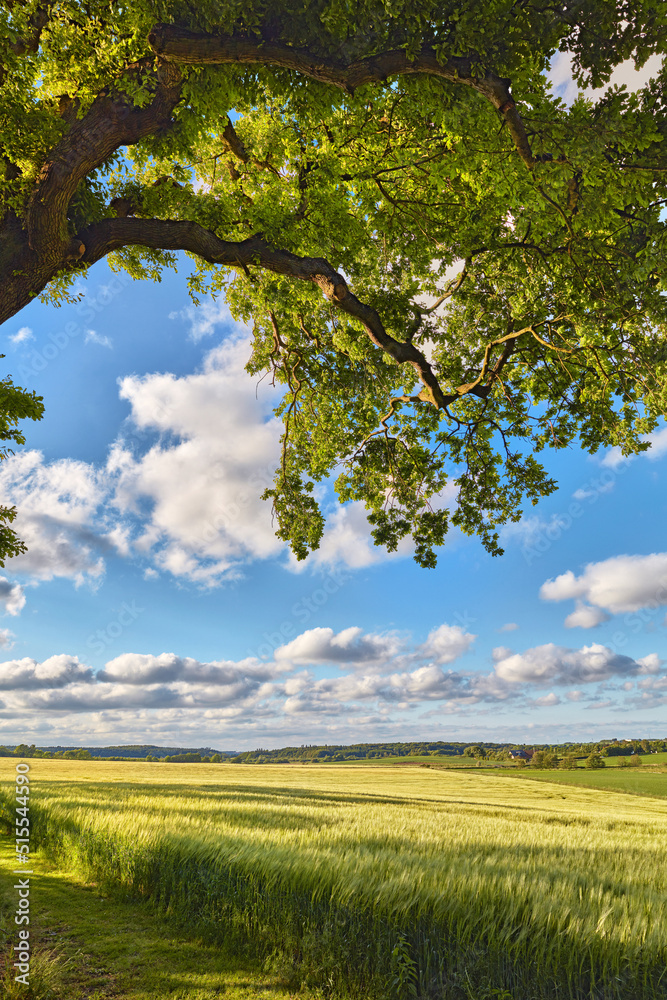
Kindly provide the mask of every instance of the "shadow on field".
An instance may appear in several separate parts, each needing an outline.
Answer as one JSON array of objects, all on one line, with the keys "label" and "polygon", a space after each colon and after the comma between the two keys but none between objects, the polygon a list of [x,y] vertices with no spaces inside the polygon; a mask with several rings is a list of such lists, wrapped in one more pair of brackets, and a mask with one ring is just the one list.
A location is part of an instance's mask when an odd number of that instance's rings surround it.
[{"label": "shadow on field", "polygon": [[[38,854],[31,879],[31,945],[38,958],[31,962],[31,999],[40,1000],[150,1000],[207,1000],[222,996],[227,1000],[249,1000],[264,996],[286,1000],[292,995],[280,978],[264,973],[257,962],[224,948],[224,940],[205,941],[173,921],[159,916],[147,905],[101,895],[97,886],[65,871],[60,871]],[[15,941],[11,869],[13,841],[4,836],[0,838],[0,970]],[[25,996],[25,990],[14,993],[13,975],[5,983],[0,977],[0,996],[7,1000]]]}]

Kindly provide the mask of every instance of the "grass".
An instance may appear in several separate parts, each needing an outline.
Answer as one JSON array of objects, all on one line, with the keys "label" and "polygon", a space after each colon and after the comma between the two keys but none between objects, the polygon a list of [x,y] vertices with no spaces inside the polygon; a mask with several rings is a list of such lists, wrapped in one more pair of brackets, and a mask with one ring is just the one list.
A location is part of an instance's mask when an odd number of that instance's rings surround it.
[{"label": "grass", "polygon": [[[636,799],[612,792],[558,784],[552,781],[508,781],[501,773],[405,768],[174,765],[33,761],[31,767],[36,837],[47,852],[107,889],[132,899],[149,898],[153,911],[186,920],[207,938],[224,940],[232,952],[251,949],[258,961],[272,956],[292,982],[334,996],[404,1000],[412,996],[478,1000],[493,996],[514,1000],[589,998],[596,1000],[664,1000],[667,957],[667,803],[657,798]],[[0,775],[13,776],[13,762],[0,761]]]},{"label": "grass", "polygon": [[607,768],[597,770],[580,768],[575,771],[546,770],[542,771],[527,767],[519,770],[507,771],[508,776],[568,785],[641,795],[660,797],[667,797],[667,773],[660,771],[651,772],[645,767],[631,768]]},{"label": "grass", "polygon": [[[289,1000],[295,995],[278,975],[264,972],[255,960],[243,959],[220,946],[220,942],[195,936],[156,914],[147,903],[120,901],[101,893],[99,887],[76,873],[39,858],[31,888],[32,900],[31,943],[37,946],[37,959],[31,962],[31,994],[13,981],[14,970],[0,965],[0,994],[7,1000],[29,996],[37,1000],[160,1000],[217,1000],[223,994],[226,1000]],[[13,843],[6,836],[0,837],[0,941],[4,957],[16,940],[13,921],[14,895],[12,891]]]}]

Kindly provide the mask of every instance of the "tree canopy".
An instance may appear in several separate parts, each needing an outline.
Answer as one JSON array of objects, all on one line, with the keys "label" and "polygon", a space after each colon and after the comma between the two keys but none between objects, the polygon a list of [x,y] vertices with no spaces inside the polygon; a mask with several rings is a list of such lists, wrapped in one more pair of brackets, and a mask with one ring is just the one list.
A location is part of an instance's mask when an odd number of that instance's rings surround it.
[{"label": "tree canopy", "polygon": [[324,526],[313,484],[335,475],[339,498],[365,501],[376,542],[392,549],[412,534],[417,562],[430,567],[450,525],[480,536],[490,553],[500,553],[497,528],[557,487],[535,454],[577,442],[590,451],[615,444],[625,453],[641,451],[666,409],[665,291],[667,167],[665,69],[637,93],[610,87],[595,101],[582,94],[569,106],[553,94],[546,75],[555,53],[568,53],[577,84],[603,87],[616,64],[631,58],[638,68],[667,44],[667,7],[658,0],[515,0],[354,0],[132,0],[7,0],[0,11],[0,322],[40,295],[63,302],[73,281],[102,258],[137,278],[157,279],[182,250],[192,258],[191,295],[225,295],[234,317],[251,323],[255,334],[248,370],[281,384],[282,452],[271,499],[282,536],[301,559],[317,546]]}]

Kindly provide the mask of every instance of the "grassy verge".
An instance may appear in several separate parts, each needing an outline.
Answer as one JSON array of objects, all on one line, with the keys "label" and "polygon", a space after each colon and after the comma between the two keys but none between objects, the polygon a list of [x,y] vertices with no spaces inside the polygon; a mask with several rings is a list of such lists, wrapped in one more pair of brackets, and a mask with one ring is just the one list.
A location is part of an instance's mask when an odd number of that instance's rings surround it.
[{"label": "grassy verge", "polygon": [[13,982],[14,973],[6,959],[15,940],[13,920],[13,842],[6,836],[0,836],[0,948],[0,995],[6,1000],[146,1000],[232,1000],[289,1000],[296,995],[278,975],[265,973],[257,962],[229,952],[222,941],[193,936],[186,929],[160,917],[145,902],[123,902],[101,893],[98,886],[77,873],[56,867],[40,854],[35,859],[35,874],[31,880],[31,943],[36,946],[37,958],[31,962],[31,991]]}]

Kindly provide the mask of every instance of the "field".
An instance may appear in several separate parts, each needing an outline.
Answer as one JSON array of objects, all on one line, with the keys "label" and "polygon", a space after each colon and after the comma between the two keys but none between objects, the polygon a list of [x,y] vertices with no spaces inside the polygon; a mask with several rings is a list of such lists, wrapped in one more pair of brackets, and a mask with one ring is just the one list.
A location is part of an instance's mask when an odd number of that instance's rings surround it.
[{"label": "field", "polygon": [[513,778],[544,781],[572,786],[596,788],[633,794],[662,797],[667,796],[667,773],[663,771],[651,771],[647,768],[606,768],[599,770],[579,769],[575,771],[540,771],[527,768],[505,772]]},{"label": "field", "polygon": [[[663,979],[667,956],[667,802],[544,781],[512,780],[501,774],[410,768],[167,765],[32,761],[34,840],[51,858],[95,879],[99,886],[131,899],[148,898],[156,914],[169,914],[241,951],[249,947],[286,969],[292,981],[329,996],[406,1000],[414,996],[463,1000],[545,1000],[573,998],[640,1000],[667,996]],[[13,778],[14,761],[0,760],[4,789]],[[13,803],[7,798],[3,814],[10,820]]]}]

